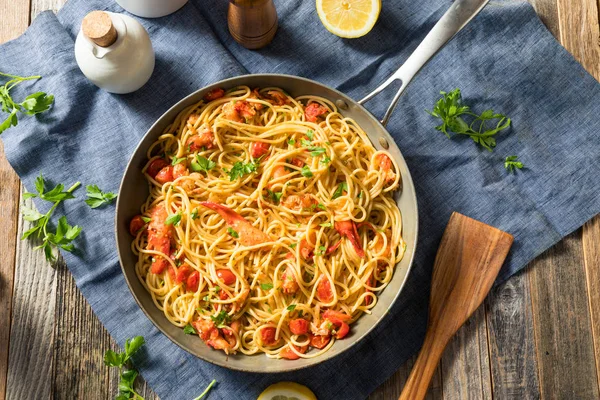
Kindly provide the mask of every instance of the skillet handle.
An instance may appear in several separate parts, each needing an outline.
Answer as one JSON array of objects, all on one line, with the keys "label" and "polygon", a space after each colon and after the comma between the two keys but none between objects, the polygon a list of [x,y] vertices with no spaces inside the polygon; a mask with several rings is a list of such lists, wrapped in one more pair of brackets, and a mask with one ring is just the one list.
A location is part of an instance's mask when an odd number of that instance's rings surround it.
[{"label": "skillet handle", "polygon": [[482,10],[489,0],[456,0],[400,68],[382,84],[360,101],[358,103],[362,105],[397,80],[401,80],[401,86],[394,97],[381,122],[385,127],[400,97],[412,79],[429,60]]}]

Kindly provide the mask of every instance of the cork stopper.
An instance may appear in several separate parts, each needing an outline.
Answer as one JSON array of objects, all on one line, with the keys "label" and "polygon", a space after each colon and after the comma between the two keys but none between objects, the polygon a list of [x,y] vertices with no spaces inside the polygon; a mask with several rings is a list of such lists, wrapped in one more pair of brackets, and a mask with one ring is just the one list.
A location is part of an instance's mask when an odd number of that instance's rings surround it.
[{"label": "cork stopper", "polygon": [[92,11],[84,17],[82,24],[82,28],[83,34],[99,46],[103,47],[107,47],[113,44],[117,38],[117,32],[109,15],[103,11]]}]

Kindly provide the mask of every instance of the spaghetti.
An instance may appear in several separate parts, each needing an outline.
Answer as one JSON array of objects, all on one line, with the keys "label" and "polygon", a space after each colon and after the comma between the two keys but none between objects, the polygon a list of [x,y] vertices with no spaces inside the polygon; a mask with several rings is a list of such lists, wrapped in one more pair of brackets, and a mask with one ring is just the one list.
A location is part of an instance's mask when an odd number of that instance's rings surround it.
[{"label": "spaghetti", "polygon": [[376,151],[363,130],[351,119],[343,117],[329,100],[314,96],[291,97],[278,88],[254,89],[239,87],[226,92],[221,89],[212,90],[202,101],[183,110],[150,148],[144,172],[149,182],[150,194],[139,215],[131,220],[130,231],[136,236],[131,246],[137,256],[136,273],[158,307],[170,322],[200,336],[209,346],[230,353],[256,354],[265,353],[267,357],[292,359],[316,357],[348,334],[352,323],[375,306],[378,294],[388,283],[406,248],[401,236],[401,214],[392,196],[399,183],[398,167],[386,151]]}]

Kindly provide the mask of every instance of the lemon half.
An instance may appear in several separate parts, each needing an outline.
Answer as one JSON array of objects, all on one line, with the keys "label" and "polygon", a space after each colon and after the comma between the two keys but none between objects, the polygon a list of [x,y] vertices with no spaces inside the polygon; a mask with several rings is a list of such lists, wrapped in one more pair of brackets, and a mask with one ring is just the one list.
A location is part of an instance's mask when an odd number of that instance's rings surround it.
[{"label": "lemon half", "polygon": [[266,388],[259,396],[257,400],[317,400],[317,399],[313,392],[305,386],[299,384],[294,382],[278,382]]},{"label": "lemon half", "polygon": [[374,26],[379,16],[381,8],[381,0],[316,0],[316,6],[319,17],[326,29],[335,35],[346,38],[357,38],[366,35]]}]

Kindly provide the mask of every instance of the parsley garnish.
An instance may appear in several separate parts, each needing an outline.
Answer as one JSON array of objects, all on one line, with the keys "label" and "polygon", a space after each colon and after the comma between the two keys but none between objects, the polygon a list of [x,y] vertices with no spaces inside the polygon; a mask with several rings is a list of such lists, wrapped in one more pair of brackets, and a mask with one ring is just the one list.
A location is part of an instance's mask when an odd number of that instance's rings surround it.
[{"label": "parsley garnish", "polygon": [[[110,367],[118,367],[120,375],[119,394],[116,398],[116,400],[130,399],[133,395],[133,399],[143,399],[143,397],[134,391],[134,383],[138,374],[137,370],[130,368],[128,362],[133,355],[146,343],[142,336],[137,336],[127,340],[125,344],[125,352],[122,353],[118,353],[111,350],[107,350],[104,355],[104,364]],[[128,369],[123,370],[124,366]]]},{"label": "parsley garnish", "polygon": [[179,158],[175,156],[172,158],[172,162],[171,165],[176,165],[186,160],[186,157],[180,158]]},{"label": "parsley garnish", "polygon": [[362,192],[361,190],[357,196],[357,198],[360,198],[358,199],[362,198],[363,194],[363,190]]},{"label": "parsley garnish", "polygon": [[295,139],[290,139],[286,142],[290,145],[295,145],[296,142]]},{"label": "parsley garnish", "polygon": [[191,216],[192,220],[194,220],[198,218],[198,210],[199,209],[195,208],[194,209],[190,215],[190,218]]},{"label": "parsley garnish", "polygon": [[[496,141],[494,137],[497,133],[509,127],[511,123],[511,119],[502,114],[494,113],[492,109],[484,111],[481,115],[471,112],[469,106],[463,105],[460,89],[458,88],[449,93],[439,92],[443,97],[438,100],[432,111],[427,111],[431,116],[442,119],[442,124],[436,127],[435,129],[442,132],[450,139],[449,131],[454,132],[456,134],[467,135],[475,142],[491,152],[496,145]],[[495,128],[488,129],[485,121],[499,120],[496,124]],[[474,118],[470,124],[465,121],[461,116],[469,116]]]},{"label": "parsley garnish", "polygon": [[216,380],[214,378],[211,382],[201,394],[196,398],[193,400],[201,400],[210,390],[214,385],[216,382]]},{"label": "parsley garnish", "polygon": [[325,223],[321,223],[320,226],[325,227],[330,227],[333,225],[329,222]]},{"label": "parsley garnish", "polygon": [[239,238],[239,233],[232,228],[230,226],[228,229],[227,227],[227,232],[234,238]]},{"label": "parsley garnish", "polygon": [[29,95],[20,103],[16,103],[10,95],[10,90],[17,85],[24,81],[31,80],[36,80],[41,78],[41,76],[36,76],[22,77],[10,74],[0,72],[0,76],[11,78],[2,86],[0,86],[0,104],[3,111],[10,114],[0,125],[0,134],[4,131],[12,126],[17,126],[18,122],[17,112],[20,112],[29,115],[34,115],[48,110],[54,101],[54,96],[41,92],[37,92]]},{"label": "parsley garnish", "polygon": [[320,162],[320,163],[325,164],[327,164],[331,162],[331,160],[329,156],[324,156],[326,157],[323,157],[321,161]]},{"label": "parsley garnish", "polygon": [[265,290],[269,290],[273,288],[273,284],[271,283],[264,283],[260,285],[261,289]]},{"label": "parsley garnish", "polygon": [[289,245],[290,248],[295,249],[297,245],[297,243],[293,243]]},{"label": "parsley garnish", "polygon": [[320,202],[317,206],[317,208],[321,209],[322,210],[326,210],[326,207],[321,203]]},{"label": "parsley garnish", "polygon": [[231,170],[223,169],[229,176],[231,182],[239,178],[241,178],[245,175],[256,172],[260,163],[261,157],[257,159],[248,163],[243,163],[239,161],[234,164]]},{"label": "parsley garnish", "polygon": [[146,223],[149,223],[151,220],[151,218],[142,216],[142,218],[141,216],[142,220]]},{"label": "parsley garnish", "polygon": [[66,251],[73,252],[74,246],[71,242],[80,234],[81,228],[77,226],[70,226],[67,222],[66,217],[62,216],[58,221],[56,232],[49,231],[48,227],[48,223],[55,209],[62,201],[74,198],[72,192],[81,185],[78,181],[65,192],[63,184],[58,184],[49,192],[45,192],[45,183],[42,173],[40,175],[35,181],[35,186],[37,193],[25,193],[23,197],[27,199],[37,197],[45,201],[54,202],[54,204],[46,214],[42,214],[35,210],[23,207],[22,212],[24,220],[34,223],[34,226],[22,234],[21,241],[27,238],[35,233],[37,237],[43,239],[42,244],[34,249],[43,249],[47,261],[54,262],[56,258],[53,253],[53,248],[60,248]]},{"label": "parsley garnish", "polygon": [[506,170],[512,173],[517,169],[522,169],[524,166],[522,162],[518,161],[517,160],[518,156],[514,155],[515,156],[507,156],[504,163],[504,166]]},{"label": "parsley garnish", "polygon": [[197,154],[195,160],[196,161],[191,162],[190,166],[193,172],[207,172],[212,169],[216,166],[216,163],[204,157]]},{"label": "parsley garnish", "polygon": [[103,192],[99,189],[97,185],[87,185],[86,188],[86,194],[88,198],[84,201],[92,208],[96,208],[104,205],[109,204],[118,196],[111,192]]},{"label": "parsley garnish", "polygon": [[332,197],[332,199],[336,199],[343,195],[344,190],[345,191],[347,192],[348,191],[348,187],[347,182],[343,181],[345,182],[340,183],[337,188]]},{"label": "parsley garnish", "polygon": [[283,193],[281,192],[274,192],[268,189],[267,188],[267,193],[268,195],[275,205],[278,205],[282,196]]},{"label": "parsley garnish", "polygon": [[293,309],[295,309],[297,305],[295,304],[293,304],[289,306],[288,305],[287,310],[291,312],[295,310]]},{"label": "parsley garnish", "polygon": [[306,135],[309,139],[310,140],[312,141],[314,137],[314,131],[309,129],[306,133]]},{"label": "parsley garnish", "polygon": [[165,221],[165,225],[174,225],[174,226],[179,224],[181,220],[182,216],[181,211],[178,211],[177,213],[169,215],[169,216]]},{"label": "parsley garnish", "polygon": [[230,323],[231,319],[231,318],[227,313],[226,311],[220,311],[218,314],[210,317],[211,319],[215,324],[218,328]]},{"label": "parsley garnish", "polygon": [[321,250],[315,254],[319,255],[323,255],[326,251],[328,249],[324,246],[319,246],[319,250]]},{"label": "parsley garnish", "polygon": [[306,166],[306,165],[302,167],[301,173],[303,177],[309,178],[313,177],[313,174],[308,166]]},{"label": "parsley garnish", "polygon": [[184,327],[183,332],[186,334],[192,335],[197,333],[195,329],[191,324],[188,324]]}]

